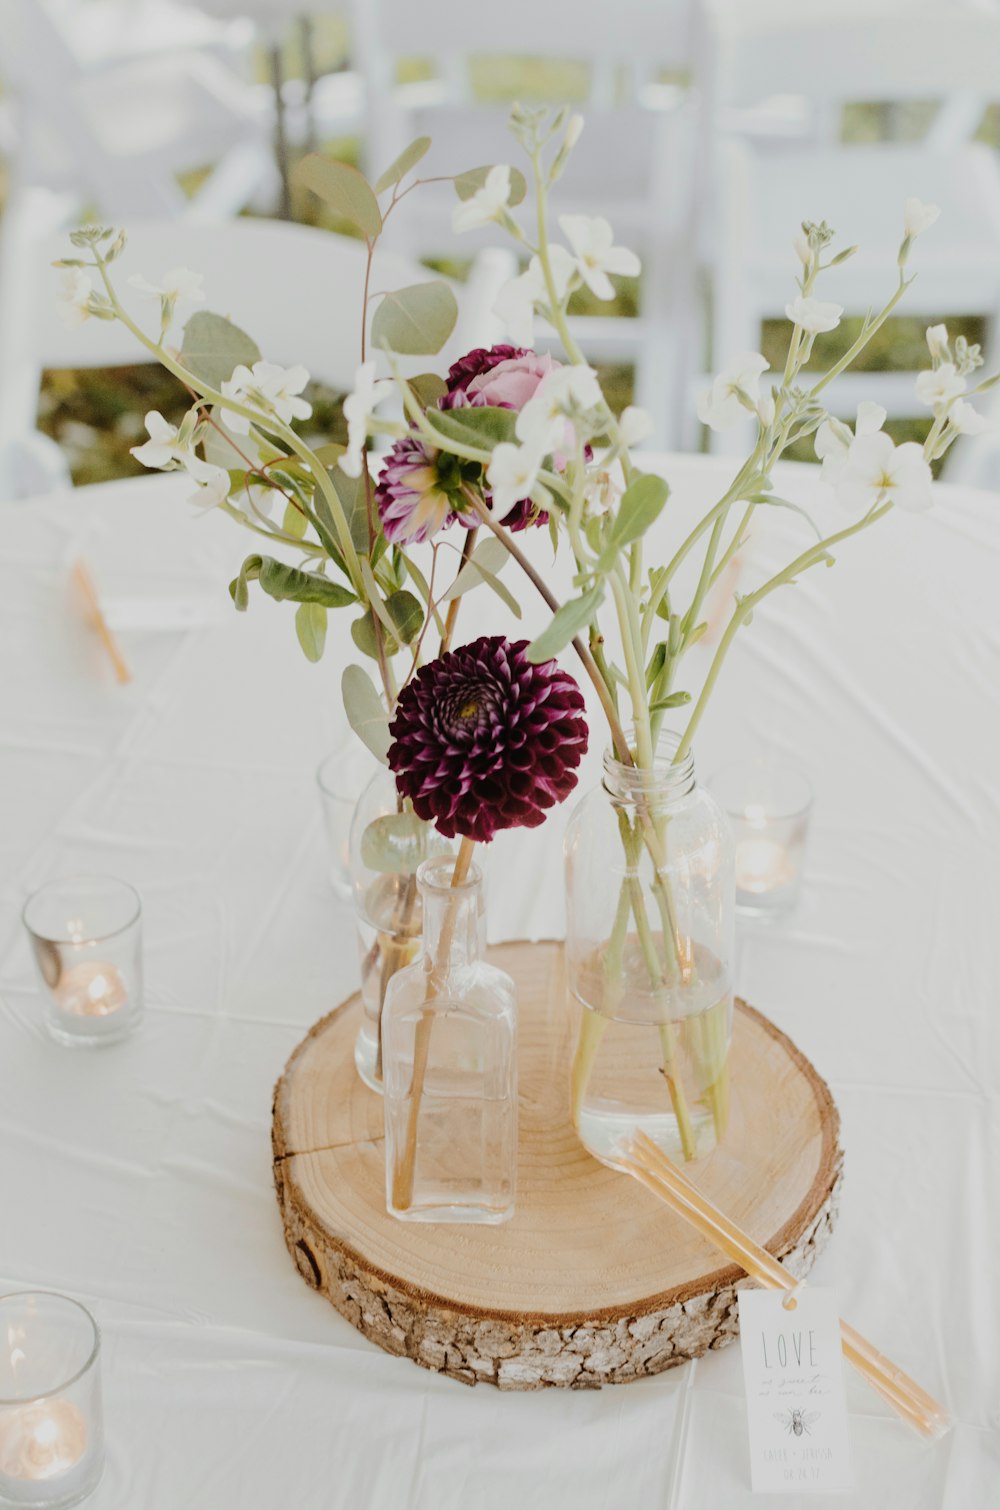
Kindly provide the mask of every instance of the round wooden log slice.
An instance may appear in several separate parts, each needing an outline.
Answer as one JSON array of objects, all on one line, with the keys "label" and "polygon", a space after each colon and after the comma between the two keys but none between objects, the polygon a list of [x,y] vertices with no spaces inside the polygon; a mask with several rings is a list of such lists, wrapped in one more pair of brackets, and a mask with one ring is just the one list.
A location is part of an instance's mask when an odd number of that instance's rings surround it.
[{"label": "round wooden log slice", "polygon": [[[592,1159],[578,1141],[569,1116],[568,1074],[577,1017],[566,983],[561,944],[517,942],[490,950],[492,960],[515,977],[519,992],[519,1179],[515,1217],[502,1226],[402,1223],[386,1214],[382,1101],[359,1081],[352,1058],[361,1005],[355,996],[316,1025],[291,1058],[274,1094],[274,1176],[287,1245],[303,1277],[365,1335],[386,1350],[470,1384],[485,1381],[510,1389],[601,1386],[658,1372],[732,1341],[737,1333],[736,1287],[747,1277],[640,1184]],[[735,1014],[730,1127],[720,1147],[689,1169],[702,1191],[799,1277],[807,1273],[833,1228],[840,1182],[839,1118],[828,1087],[787,1036],[741,1001]]]}]

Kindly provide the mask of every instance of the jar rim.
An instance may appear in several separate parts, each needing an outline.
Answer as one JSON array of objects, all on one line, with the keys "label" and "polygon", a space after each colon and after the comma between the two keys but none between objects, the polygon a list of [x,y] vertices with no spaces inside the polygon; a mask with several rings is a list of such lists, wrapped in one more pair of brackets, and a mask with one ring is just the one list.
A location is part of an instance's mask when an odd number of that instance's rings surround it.
[{"label": "jar rim", "polygon": [[[652,766],[645,767],[625,763],[619,759],[613,747],[608,747],[604,754],[604,788],[611,795],[627,801],[639,796],[660,792],[666,800],[688,795],[695,787],[694,753],[689,749],[679,761],[675,757],[681,743],[681,736],[674,731],[664,730],[659,735],[654,753]],[[634,741],[634,728],[631,732],[630,747]]]},{"label": "jar rim", "polygon": [[466,895],[476,890],[482,883],[482,870],[475,860],[471,862],[465,877],[457,885],[452,883],[457,856],[453,854],[432,856],[421,862],[416,871],[416,878],[419,885],[428,890],[438,894]]}]

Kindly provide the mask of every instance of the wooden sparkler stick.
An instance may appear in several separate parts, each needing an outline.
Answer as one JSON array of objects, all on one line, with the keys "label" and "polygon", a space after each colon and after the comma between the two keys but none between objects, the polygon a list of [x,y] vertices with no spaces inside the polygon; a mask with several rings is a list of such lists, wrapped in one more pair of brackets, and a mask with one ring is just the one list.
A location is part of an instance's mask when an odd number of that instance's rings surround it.
[{"label": "wooden sparkler stick", "polygon": [[71,578],[80,595],[85,618],[97,634],[113,665],[118,682],[124,684],[131,680],[131,673],[116,640],[108,626],[101,608],[99,597],[91,575],[84,561],[80,559],[75,562],[71,572]]},{"label": "wooden sparkler stick", "polygon": [[[646,1134],[638,1131],[623,1148],[619,1161],[622,1167],[748,1273],[763,1287],[794,1290],[798,1283],[775,1258],[713,1205]],[[927,1438],[940,1437],[951,1427],[948,1414],[940,1404],[847,1323],[841,1322],[842,1344],[845,1357],[866,1380],[907,1422]]]}]

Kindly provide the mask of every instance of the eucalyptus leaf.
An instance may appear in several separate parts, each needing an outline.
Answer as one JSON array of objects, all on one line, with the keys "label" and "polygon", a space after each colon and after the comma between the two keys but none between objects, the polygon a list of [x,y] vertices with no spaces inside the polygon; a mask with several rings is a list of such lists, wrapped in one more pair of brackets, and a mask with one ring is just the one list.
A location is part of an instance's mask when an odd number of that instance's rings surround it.
[{"label": "eucalyptus leaf", "polygon": [[[374,660],[378,660],[378,648],[375,631],[375,620],[372,610],[368,609],[364,614],[351,622],[351,636],[357,648],[365,655]],[[390,658],[398,652],[400,643],[383,629],[383,648],[386,656]]]},{"label": "eucalyptus leaf", "polygon": [[[369,548],[368,507],[365,477],[351,478],[337,465],[329,468],[329,475],[346,516],[352,540],[356,551],[367,553]],[[372,518],[377,534],[380,528],[378,514],[372,501]]]},{"label": "eucalyptus leaf", "polygon": [[572,599],[562,605],[544,631],[527,647],[527,659],[537,664],[550,660],[569,644],[576,635],[591,623],[604,597],[604,585],[599,583],[576,599]]},{"label": "eucalyptus leaf", "polygon": [[395,628],[395,634],[402,643],[410,644],[419,634],[424,622],[424,612],[423,607],[417,598],[407,590],[401,590],[392,593],[384,602]]},{"label": "eucalyptus leaf", "polygon": [[620,549],[643,536],[661,512],[669,493],[669,487],[664,479],[654,474],[639,474],[622,496],[608,534],[608,545]]},{"label": "eucalyptus leaf", "polygon": [[[469,200],[474,193],[484,185],[493,165],[486,165],[463,172],[455,177],[454,184],[457,195],[462,200]],[[518,169],[510,167],[510,194],[508,202],[509,206],[516,206],[524,200],[527,190],[527,184],[524,176]]]},{"label": "eucalyptus leaf", "polygon": [[230,379],[235,367],[242,364],[250,367],[261,358],[260,350],[248,334],[224,317],[207,311],[198,311],[191,316],[185,324],[180,355],[181,364],[194,376],[210,387],[219,389],[222,383]]},{"label": "eucalyptus leaf", "polygon": [[425,410],[436,406],[438,400],[447,390],[447,384],[437,373],[423,373],[407,380],[410,389],[421,408]]},{"label": "eucalyptus leaf", "polygon": [[296,167],[293,177],[296,183],[312,191],[331,209],[361,232],[367,239],[373,239],[381,233],[382,219],[377,200],[371,186],[359,171],[347,164],[317,153],[312,153],[304,157]]},{"label": "eucalyptus leaf", "polygon": [[245,559],[238,578],[230,584],[230,593],[238,610],[245,610],[249,602],[248,583],[256,579],[265,593],[277,601],[292,601],[317,604],[327,607],[342,607],[357,601],[355,594],[345,587],[315,573],[306,572],[269,557],[256,554]]},{"label": "eucalyptus leaf", "polygon": [[448,602],[460,596],[482,582],[490,587],[518,621],[522,616],[521,608],[514,595],[498,579],[497,574],[509,559],[509,553],[501,540],[491,535],[477,546],[467,562],[463,565],[451,587],[440,601]]},{"label": "eucalyptus leaf", "polygon": [[301,602],[296,612],[295,619],[296,632],[299,642],[308,660],[315,663],[322,658],[325,642],[327,626],[327,609],[316,602]]},{"label": "eucalyptus leaf", "polygon": [[367,673],[360,666],[350,665],[344,669],[341,685],[344,707],[350,726],[380,762],[385,763],[391,740],[388,717],[384,706],[375,687]]},{"label": "eucalyptus leaf", "polygon": [[391,186],[398,183],[408,172],[420,162],[432,145],[432,139],[427,136],[421,136],[408,145],[380,176],[374,186],[375,194],[382,193]]},{"label": "eucalyptus leaf", "polygon": [[297,539],[303,539],[307,532],[309,521],[307,515],[294,502],[288,501],[283,515],[282,530],[286,535],[290,535]]},{"label": "eucalyptus leaf", "polygon": [[478,406],[461,409],[436,411],[429,416],[432,426],[447,438],[483,449],[491,450],[496,443],[515,440],[515,429],[518,416],[516,411],[506,408],[487,406]]},{"label": "eucalyptus leaf", "polygon": [[431,824],[422,820],[413,812],[386,814],[375,819],[364,830],[361,841],[361,861],[368,869],[379,872],[413,875],[423,860],[450,852],[450,844]]},{"label": "eucalyptus leaf", "polygon": [[451,334],[457,320],[458,310],[455,296],[448,284],[438,279],[405,287],[385,294],[376,310],[372,325],[372,344],[401,355],[434,355],[441,349]]}]

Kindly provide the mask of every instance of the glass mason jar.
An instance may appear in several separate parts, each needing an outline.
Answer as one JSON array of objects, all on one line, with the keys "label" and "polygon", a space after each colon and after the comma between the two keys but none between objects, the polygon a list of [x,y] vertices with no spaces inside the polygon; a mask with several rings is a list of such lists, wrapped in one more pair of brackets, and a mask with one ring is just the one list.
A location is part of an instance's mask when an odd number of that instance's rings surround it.
[{"label": "glass mason jar", "polygon": [[355,1044],[355,1063],[360,1077],[370,1089],[382,1093],[380,1022],[387,986],[395,972],[417,960],[422,932],[422,905],[415,875],[421,862],[434,855],[453,855],[458,843],[443,838],[432,825],[416,817],[409,802],[398,797],[393,773],[381,766],[359,797],[350,829],[350,866],[360,961],[363,1018]]},{"label": "glass mason jar", "polygon": [[627,766],[606,753],[603,784],[580,801],[570,818],[566,836],[567,898],[567,963],[571,989],[583,1009],[572,1075],[572,1112],[581,1141],[595,1157],[613,1166],[617,1141],[639,1128],[672,1157],[688,1160],[708,1154],[725,1131],[728,1114],[728,1053],[732,1028],[733,844],[725,813],[696,781],[692,755],[673,763],[679,742],[675,735],[662,735],[650,770]]},{"label": "glass mason jar", "polygon": [[452,885],[454,860],[440,857],[421,864],[417,877],[424,917],[424,953],[419,962],[395,974],[388,988],[382,1021],[386,1154],[387,1208],[402,1220],[499,1224],[513,1216],[516,1184],[517,1120],[516,999],[513,979],[484,960],[484,914],[482,872],[473,864],[459,885]]}]

